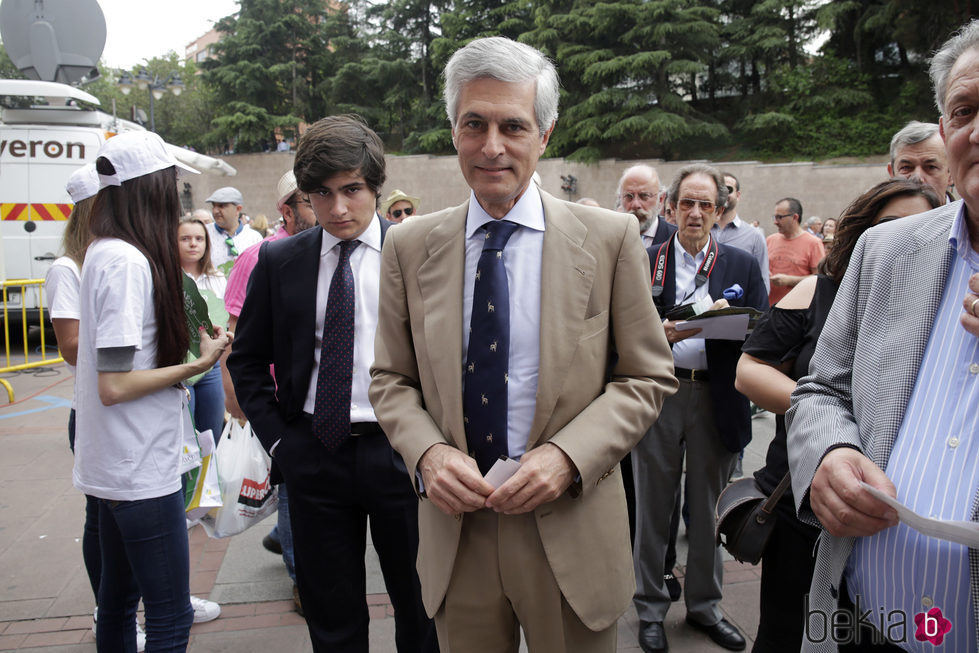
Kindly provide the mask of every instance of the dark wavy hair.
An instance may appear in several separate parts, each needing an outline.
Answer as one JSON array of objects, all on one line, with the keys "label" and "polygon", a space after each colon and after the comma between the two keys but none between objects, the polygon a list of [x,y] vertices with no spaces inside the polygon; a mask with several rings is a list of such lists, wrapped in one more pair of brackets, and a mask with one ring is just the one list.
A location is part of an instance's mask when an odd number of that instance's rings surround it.
[{"label": "dark wavy hair", "polygon": [[370,129],[361,117],[351,114],[324,117],[309,127],[300,138],[294,162],[294,171],[298,188],[307,194],[319,189],[323,181],[339,173],[358,171],[372,192],[378,197],[386,177],[383,143],[374,131]]},{"label": "dark wavy hair", "polygon": [[897,198],[922,196],[934,209],[941,205],[941,200],[931,186],[914,180],[892,179],[876,185],[855,199],[843,212],[838,219],[832,247],[819,266],[819,272],[828,276],[838,283],[842,280],[847,268],[852,252],[860,236],[867,230],[880,222],[878,218],[880,211],[891,201]]},{"label": "dark wavy hair", "polygon": [[[146,258],[150,266],[153,285],[153,301],[157,330],[157,367],[164,367],[184,362],[189,346],[189,334],[184,309],[182,273],[177,242],[178,219],[181,213],[176,178],[176,167],[170,167],[122,182],[122,186],[107,186],[98,193],[93,206],[91,227],[93,238],[117,238],[137,248]],[[115,169],[107,158],[99,157],[96,162],[97,171],[103,175],[115,175]]]}]

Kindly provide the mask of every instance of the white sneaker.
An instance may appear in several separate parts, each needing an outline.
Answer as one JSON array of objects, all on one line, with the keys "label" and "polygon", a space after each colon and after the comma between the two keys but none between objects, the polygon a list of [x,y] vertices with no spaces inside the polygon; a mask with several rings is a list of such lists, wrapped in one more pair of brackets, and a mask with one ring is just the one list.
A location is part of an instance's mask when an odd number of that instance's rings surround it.
[{"label": "white sneaker", "polygon": [[217,619],[220,615],[221,610],[220,605],[215,602],[194,596],[190,596],[190,602],[194,612],[194,623],[199,623],[208,622]]},{"label": "white sneaker", "polygon": [[[146,644],[146,637],[144,629],[137,620],[136,627],[136,633],[137,653],[141,653],[145,650]],[[97,614],[98,610],[96,606],[93,613],[93,624],[92,629],[93,635],[96,635],[97,623]]]}]

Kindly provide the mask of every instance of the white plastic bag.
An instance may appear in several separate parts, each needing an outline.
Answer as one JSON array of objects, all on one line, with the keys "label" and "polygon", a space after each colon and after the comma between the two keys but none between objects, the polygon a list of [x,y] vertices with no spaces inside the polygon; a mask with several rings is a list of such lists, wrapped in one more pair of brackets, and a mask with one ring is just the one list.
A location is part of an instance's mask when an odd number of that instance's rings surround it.
[{"label": "white plastic bag", "polygon": [[271,460],[247,422],[243,427],[233,418],[226,426],[212,457],[215,461],[221,490],[222,506],[209,512],[199,520],[210,537],[225,537],[237,534],[258,523],[276,511],[278,505],[277,488],[270,484],[270,472]]},{"label": "white plastic bag", "polygon": [[199,519],[213,509],[222,505],[221,492],[215,461],[213,456],[214,442],[210,429],[198,434],[198,466],[185,473],[186,482],[185,487],[185,505],[186,517],[191,523]]}]

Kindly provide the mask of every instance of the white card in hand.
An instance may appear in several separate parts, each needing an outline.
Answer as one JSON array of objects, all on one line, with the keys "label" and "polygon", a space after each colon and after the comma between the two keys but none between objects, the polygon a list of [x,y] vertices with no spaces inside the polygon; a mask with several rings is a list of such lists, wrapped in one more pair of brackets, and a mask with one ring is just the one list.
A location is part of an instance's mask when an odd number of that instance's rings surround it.
[{"label": "white card in hand", "polygon": [[969,521],[943,520],[923,517],[895,499],[862,481],[861,486],[874,496],[896,510],[900,520],[911,528],[927,536],[945,540],[973,548],[979,547],[979,523]]},{"label": "white card in hand", "polygon": [[500,457],[486,474],[484,478],[489,483],[495,488],[499,487],[519,470],[520,466],[520,462],[514,459]]}]

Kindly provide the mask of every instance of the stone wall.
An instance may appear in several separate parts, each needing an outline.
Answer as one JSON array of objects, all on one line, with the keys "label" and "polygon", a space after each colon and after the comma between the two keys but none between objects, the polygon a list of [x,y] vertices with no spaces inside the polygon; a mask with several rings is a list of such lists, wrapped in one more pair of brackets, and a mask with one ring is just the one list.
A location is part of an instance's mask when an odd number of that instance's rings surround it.
[{"label": "stone wall", "polygon": [[[769,234],[775,229],[772,217],[775,202],[785,196],[797,197],[804,207],[804,216],[836,217],[854,197],[886,177],[886,158],[882,156],[878,162],[854,164],[822,164],[814,163],[764,164],[753,161],[714,163],[719,169],[735,174],[740,180],[743,193],[738,215],[749,220],[758,220]],[[409,156],[387,156],[388,177],[382,193],[382,198],[396,187],[422,198],[421,212],[425,213],[462,203],[470,194],[454,156]],[[203,200],[215,189],[224,185],[234,185],[245,196],[245,211],[250,215],[266,214],[270,219],[277,217],[275,206],[275,185],[280,175],[293,165],[293,153],[273,153],[233,155],[222,157],[238,170],[237,176],[228,178],[210,174],[182,178],[191,185],[195,206],[206,207]],[[546,192],[568,199],[561,191],[562,175],[573,175],[577,180],[577,192],[572,199],[591,196],[605,207],[613,208],[618,178],[624,170],[637,161],[603,160],[594,166],[557,159],[541,159],[537,168]],[[666,162],[651,160],[645,162],[655,166],[665,187],[674,173],[688,162]]]}]

